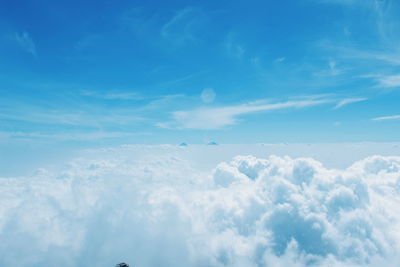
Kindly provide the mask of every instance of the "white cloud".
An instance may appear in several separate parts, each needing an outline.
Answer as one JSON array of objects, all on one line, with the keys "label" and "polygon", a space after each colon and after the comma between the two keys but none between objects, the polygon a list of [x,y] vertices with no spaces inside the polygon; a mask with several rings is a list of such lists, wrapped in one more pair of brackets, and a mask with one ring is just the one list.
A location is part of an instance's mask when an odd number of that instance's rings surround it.
[{"label": "white cloud", "polygon": [[373,118],[372,120],[378,121],[383,120],[393,120],[400,119],[400,115],[393,115],[391,116],[386,116]]},{"label": "white cloud", "polygon": [[340,50],[344,51],[346,53],[345,56],[349,58],[369,59],[374,60],[382,61],[388,64],[396,66],[400,65],[400,54],[396,52],[388,52],[366,51],[350,49],[342,48]]},{"label": "white cloud", "polygon": [[336,4],[348,5],[352,5],[356,4],[361,3],[364,1],[362,0],[320,0],[319,2],[325,3]]},{"label": "white cloud", "polygon": [[393,75],[389,74],[366,74],[368,75],[364,75],[358,76],[359,78],[370,79],[374,81],[375,83],[375,87],[383,90],[387,90],[389,91],[394,89],[400,87],[400,75],[398,74]]},{"label": "white cloud", "polygon": [[88,96],[92,97],[105,99],[110,100],[141,100],[145,98],[146,97],[141,96],[138,92],[118,92],[114,91],[101,93],[102,92],[84,90],[80,93],[84,96]]},{"label": "white cloud", "polygon": [[34,42],[30,36],[27,32],[23,32],[19,33],[17,31],[14,35],[15,40],[21,49],[33,55],[33,56],[37,56],[36,46]]},{"label": "white cloud", "polygon": [[348,59],[366,60],[377,61],[383,63],[385,63],[390,66],[400,66],[400,53],[396,50],[395,50],[390,47],[386,47],[383,49],[377,51],[371,50],[366,50],[356,49],[353,47],[348,47],[340,45],[336,45],[329,42],[329,41],[320,41],[319,46],[324,49],[327,49],[336,53],[337,53],[338,57]]},{"label": "white cloud", "polygon": [[334,76],[342,74],[344,71],[344,69],[338,69],[337,67],[337,63],[336,61],[331,59],[330,61],[329,59],[328,66],[329,64],[330,75]]},{"label": "white cloud", "polygon": [[27,122],[38,124],[68,125],[73,126],[98,127],[103,127],[113,125],[132,125],[146,119],[143,117],[139,117],[134,110],[125,110],[121,109],[108,111],[104,108],[92,106],[90,110],[87,105],[83,111],[81,107],[76,110],[67,110],[52,108],[41,108],[31,105],[21,105],[17,107],[19,109],[7,107],[0,109],[0,118],[11,120]]},{"label": "white cloud", "polygon": [[198,32],[201,28],[204,20],[202,12],[198,9],[193,7],[187,7],[177,11],[173,17],[162,26],[161,31],[161,36],[166,39],[177,45],[183,45],[189,42],[195,42],[198,38]]},{"label": "white cloud", "polygon": [[263,103],[259,101],[245,104],[220,107],[201,108],[190,110],[172,112],[173,123],[163,123],[162,125],[165,127],[195,129],[219,129],[227,126],[236,124],[238,121],[238,117],[247,114],[265,111],[269,111],[293,108],[303,108],[332,102],[334,100],[328,99],[308,99],[304,100],[298,100],[275,103]]},{"label": "white cloud", "polygon": [[367,100],[367,98],[363,98],[359,97],[361,98],[346,98],[339,101],[334,108],[334,109],[338,109],[342,107],[350,104],[359,102]]},{"label": "white cloud", "polygon": [[164,146],[147,148],[138,146],[93,151],[72,161],[61,170],[52,172],[42,169],[28,177],[0,178],[0,266],[33,266],[40,265],[65,267],[91,265],[105,267],[124,261],[134,266],[241,266],[245,267],[264,266],[342,266],[396,267],[399,261],[400,243],[400,216],[397,211],[400,204],[400,158],[376,156],[361,160],[346,169],[328,169],[319,162],[310,158],[269,157],[237,156],[231,162],[219,164],[212,172],[205,173],[193,168],[195,163],[176,156],[173,149]]},{"label": "white cloud", "polygon": [[332,4],[336,4],[350,7],[351,6],[359,6],[369,8],[377,12],[381,9],[384,2],[390,2],[390,0],[315,0],[320,3]]},{"label": "white cloud", "polygon": [[76,50],[81,51],[86,49],[94,45],[99,42],[99,41],[102,37],[101,35],[97,34],[89,34],[85,36],[82,39],[77,42],[76,42],[74,46]]},{"label": "white cloud", "polygon": [[66,141],[70,140],[81,141],[96,141],[104,139],[125,138],[144,134],[146,133],[140,132],[124,132],[102,131],[95,131],[91,132],[72,132],[54,133],[48,134],[50,133],[30,132],[0,132],[0,137],[7,138],[31,140],[34,139],[39,139],[47,141]]},{"label": "white cloud", "polygon": [[400,87],[400,75],[380,75],[375,78],[379,87],[389,88],[392,87]]},{"label": "white cloud", "polygon": [[338,67],[338,63],[336,60],[330,59],[327,64],[327,67],[329,68],[321,68],[323,69],[315,72],[314,71],[314,75],[319,76],[336,76],[344,74],[348,69],[343,67]]},{"label": "white cloud", "polygon": [[236,35],[232,32],[231,32],[227,35],[226,39],[223,44],[227,53],[230,57],[238,59],[242,59],[244,55],[246,52],[246,50],[243,44],[240,43],[237,39]]}]

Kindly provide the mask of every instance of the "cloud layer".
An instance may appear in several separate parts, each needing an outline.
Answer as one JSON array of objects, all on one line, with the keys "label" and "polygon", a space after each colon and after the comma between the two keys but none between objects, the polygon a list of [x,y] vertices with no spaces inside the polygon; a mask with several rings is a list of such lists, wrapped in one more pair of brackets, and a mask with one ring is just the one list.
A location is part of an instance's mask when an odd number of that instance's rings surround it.
[{"label": "cloud layer", "polygon": [[96,151],[97,157],[75,159],[63,170],[52,172],[41,169],[30,177],[0,178],[0,266],[111,266],[124,260],[134,266],[356,266],[395,266],[399,262],[400,216],[397,211],[400,201],[400,157],[373,156],[359,161],[344,170],[327,169],[321,163],[310,158],[269,157],[264,159],[248,156],[237,156],[230,162],[223,162],[210,172],[199,171],[193,168],[193,164],[170,153],[163,147],[156,148],[153,154],[145,154],[134,161],[125,147],[114,151],[111,157],[100,156],[105,151]]}]

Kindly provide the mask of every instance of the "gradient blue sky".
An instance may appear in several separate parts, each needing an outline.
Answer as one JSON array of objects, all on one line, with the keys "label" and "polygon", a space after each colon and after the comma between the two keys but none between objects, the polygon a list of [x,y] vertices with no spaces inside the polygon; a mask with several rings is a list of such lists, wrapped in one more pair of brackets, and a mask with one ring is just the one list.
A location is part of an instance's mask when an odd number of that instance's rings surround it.
[{"label": "gradient blue sky", "polygon": [[399,141],[400,119],[400,2],[388,0],[181,1],[116,1],[106,0],[88,1],[0,0],[0,142],[2,146],[27,143],[76,144],[82,145],[136,143],[154,144],[163,143],[202,143],[214,140],[220,143],[287,142],[322,142]]}]

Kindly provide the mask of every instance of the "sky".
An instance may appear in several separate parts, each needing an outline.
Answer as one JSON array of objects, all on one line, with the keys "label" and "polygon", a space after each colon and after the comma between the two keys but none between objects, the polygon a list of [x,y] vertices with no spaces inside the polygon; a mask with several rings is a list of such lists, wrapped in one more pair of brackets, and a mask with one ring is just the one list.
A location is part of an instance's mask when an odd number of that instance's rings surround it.
[{"label": "sky", "polygon": [[84,146],[133,143],[140,144],[178,144],[182,142],[200,144],[214,141],[218,143],[301,142],[398,142],[400,128],[400,2],[390,0],[202,1],[116,1],[106,0],[90,1],[0,0],[0,143],[3,149],[27,145],[46,144],[65,146]]}]

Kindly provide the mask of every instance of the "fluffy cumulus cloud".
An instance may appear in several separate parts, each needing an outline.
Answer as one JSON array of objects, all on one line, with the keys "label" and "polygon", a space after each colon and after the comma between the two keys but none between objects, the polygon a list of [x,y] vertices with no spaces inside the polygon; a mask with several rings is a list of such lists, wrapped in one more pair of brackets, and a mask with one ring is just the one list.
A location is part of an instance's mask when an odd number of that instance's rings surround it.
[{"label": "fluffy cumulus cloud", "polygon": [[0,178],[0,266],[113,266],[118,262],[125,261],[134,266],[315,266],[399,266],[400,241],[400,158],[375,156],[360,160],[344,170],[327,169],[319,162],[310,158],[293,158],[272,156],[262,159],[251,156],[237,156],[230,162],[220,163],[210,172],[199,171],[188,161],[167,153],[156,156],[131,157],[121,149],[114,151],[107,151],[108,157],[74,159],[65,169],[54,172],[41,169],[30,177]]}]

